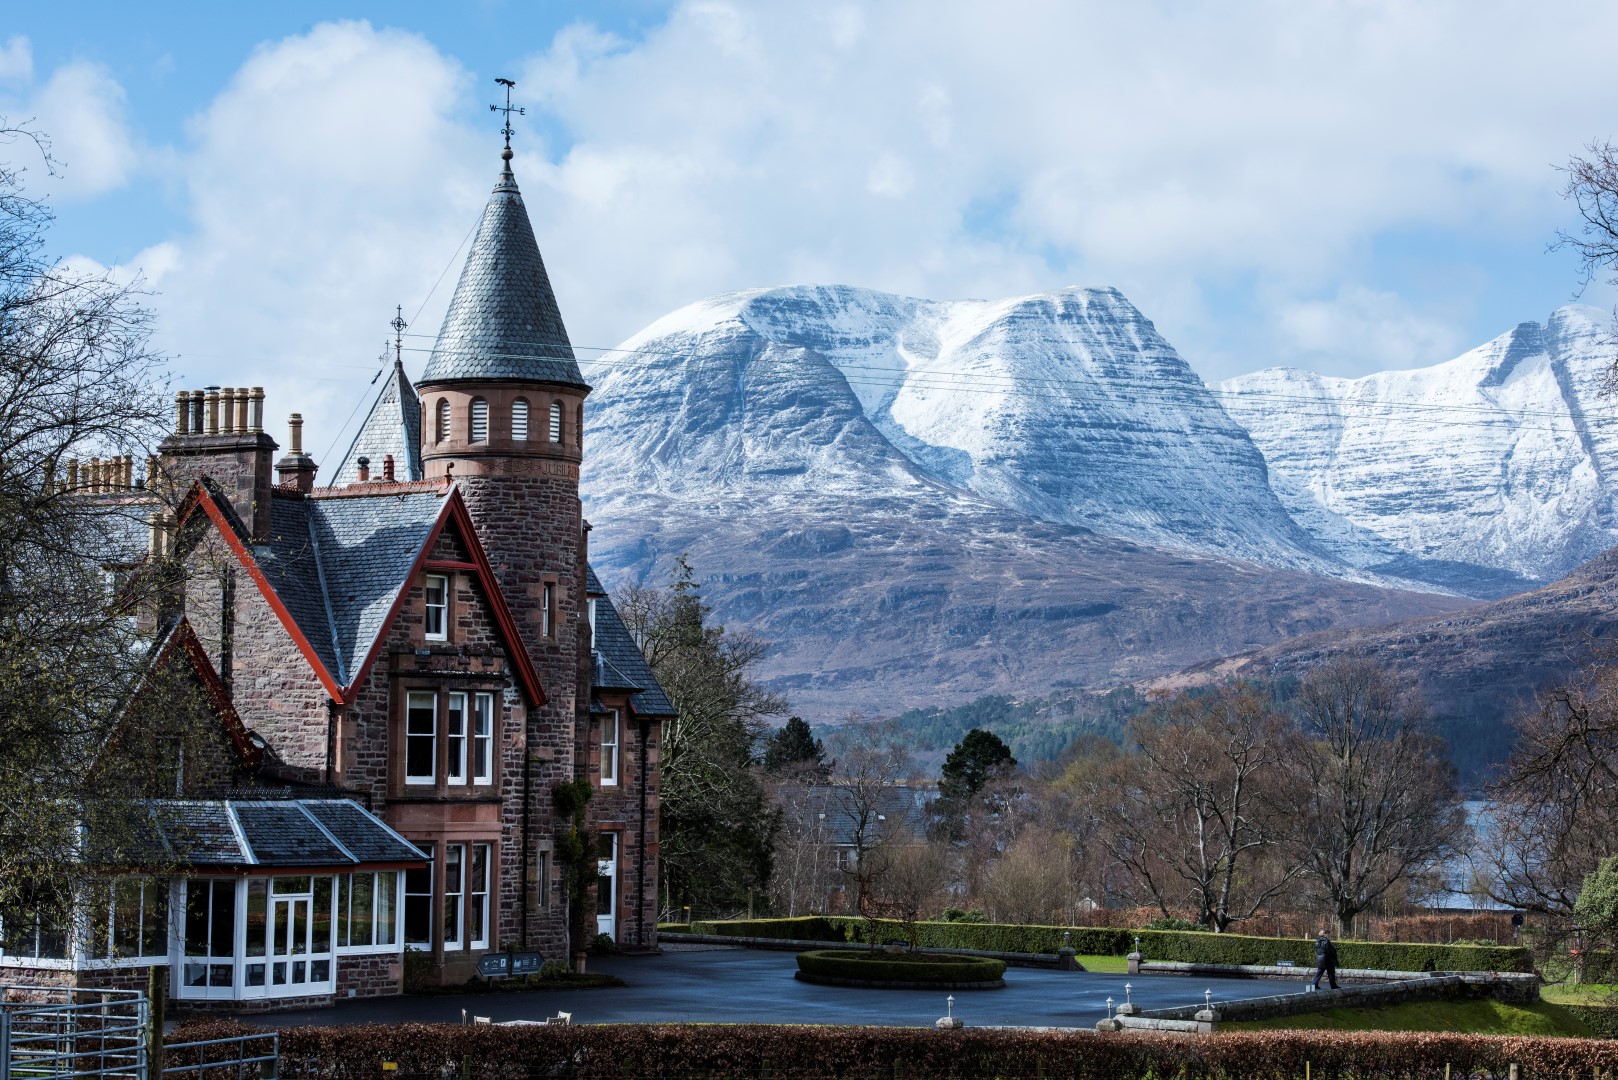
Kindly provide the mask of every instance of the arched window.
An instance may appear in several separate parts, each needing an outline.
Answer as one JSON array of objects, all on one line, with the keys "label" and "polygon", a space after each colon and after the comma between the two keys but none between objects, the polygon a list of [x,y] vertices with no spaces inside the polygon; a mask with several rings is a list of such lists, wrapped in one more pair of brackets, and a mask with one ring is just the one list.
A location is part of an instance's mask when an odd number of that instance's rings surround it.
[{"label": "arched window", "polygon": [[550,407],[550,419],[549,442],[554,443],[562,443],[563,408],[559,401],[553,401]]},{"label": "arched window", "polygon": [[450,427],[451,407],[448,399],[440,399],[437,405],[435,436],[435,442],[444,442],[450,437]]},{"label": "arched window", "polygon": [[517,399],[512,403],[511,414],[511,437],[514,442],[521,443],[526,442],[528,438],[529,405],[525,399]]},{"label": "arched window", "polygon": [[488,404],[486,400],[481,398],[476,398],[471,402],[470,417],[470,442],[486,442],[488,437]]}]

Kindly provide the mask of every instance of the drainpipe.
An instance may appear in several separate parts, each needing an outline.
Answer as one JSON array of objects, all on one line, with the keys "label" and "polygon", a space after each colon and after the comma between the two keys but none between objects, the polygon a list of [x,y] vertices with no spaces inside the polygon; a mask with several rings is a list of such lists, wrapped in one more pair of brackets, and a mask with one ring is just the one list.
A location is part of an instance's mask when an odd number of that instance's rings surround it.
[{"label": "drainpipe", "polygon": [[636,946],[644,945],[645,880],[647,848],[648,792],[648,741],[649,719],[638,717],[640,751],[639,774],[639,834],[637,871]]},{"label": "drainpipe", "polygon": [[[528,898],[531,852],[530,830],[532,811],[531,788],[533,762],[532,751],[525,737],[523,751],[521,842],[520,869],[523,899],[520,905],[520,916],[521,938],[524,948],[528,947],[532,940],[529,935],[529,913],[531,905]],[[540,902],[544,897],[535,897],[535,903]],[[527,715],[525,710],[525,728],[527,724]],[[524,656],[520,662],[528,662]]]},{"label": "drainpipe", "polygon": [[340,707],[336,699],[328,697],[326,704],[328,712],[328,724],[326,742],[325,782],[329,786],[335,786],[335,759],[337,728],[337,719]]}]

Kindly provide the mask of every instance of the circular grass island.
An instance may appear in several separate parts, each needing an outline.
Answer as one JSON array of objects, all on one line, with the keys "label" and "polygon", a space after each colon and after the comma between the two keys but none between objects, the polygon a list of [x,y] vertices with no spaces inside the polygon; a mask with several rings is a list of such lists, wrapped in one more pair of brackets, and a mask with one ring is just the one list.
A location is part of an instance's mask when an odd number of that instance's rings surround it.
[{"label": "circular grass island", "polygon": [[894,953],[877,950],[816,950],[797,954],[796,978],[806,982],[825,985],[871,988],[916,989],[987,989],[1004,987],[1005,962],[996,959],[946,954]]}]

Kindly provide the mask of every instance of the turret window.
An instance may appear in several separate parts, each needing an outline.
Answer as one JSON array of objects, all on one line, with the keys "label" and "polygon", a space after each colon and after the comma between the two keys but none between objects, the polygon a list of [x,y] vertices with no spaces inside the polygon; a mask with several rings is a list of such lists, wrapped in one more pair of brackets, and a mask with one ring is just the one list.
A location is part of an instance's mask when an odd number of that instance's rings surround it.
[{"label": "turret window", "polygon": [[511,437],[514,442],[521,443],[528,441],[529,404],[525,399],[518,399],[512,403],[511,420]]},{"label": "turret window", "polygon": [[550,407],[550,427],[548,435],[550,442],[558,444],[562,442],[563,409],[561,402],[553,402]]},{"label": "turret window", "polygon": [[435,437],[435,442],[445,442],[450,436],[451,405],[447,399],[440,399],[437,406]]},{"label": "turret window", "polygon": [[472,401],[470,412],[470,441],[475,443],[488,441],[488,403],[485,399],[477,398]]}]

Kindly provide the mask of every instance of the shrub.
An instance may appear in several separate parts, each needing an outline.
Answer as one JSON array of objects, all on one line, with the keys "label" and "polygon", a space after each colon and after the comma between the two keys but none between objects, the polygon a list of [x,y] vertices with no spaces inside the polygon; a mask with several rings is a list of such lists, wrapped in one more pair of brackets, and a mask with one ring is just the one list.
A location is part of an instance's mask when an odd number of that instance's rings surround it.
[{"label": "shrub", "polygon": [[[981,1029],[941,1032],[917,1028],[610,1025],[503,1027],[411,1024],[394,1026],[294,1027],[281,1031],[280,1077],[378,1077],[383,1061],[395,1062],[398,1076],[468,1076],[497,1080],[549,1075],[589,1080],[649,1076],[769,1076],[774,1080],[843,1076],[904,1078],[1064,1076],[1079,1080],[1108,1080],[1128,1076],[1166,1076],[1189,1080],[1297,1080],[1307,1063],[1318,1080],[1347,1080],[1382,1075],[1431,1080],[1447,1075],[1504,1078],[1514,1062],[1525,1077],[1609,1075],[1618,1070],[1618,1043],[1603,1040],[1420,1033],[1281,1031],[1226,1033],[1193,1039],[1128,1032],[1107,1034]],[[187,1023],[170,1041],[223,1037],[252,1031],[233,1020]]]},{"label": "shrub", "polygon": [[797,957],[798,968],[804,974],[826,978],[915,983],[919,982],[951,985],[974,982],[993,982],[1003,978],[1006,966],[1004,962],[990,958],[833,950],[800,952]]},{"label": "shrub", "polygon": [[944,908],[940,916],[940,921],[952,923],[970,923],[979,924],[988,922],[983,912],[977,909],[965,910],[954,907]]},{"label": "shrub", "polygon": [[1169,916],[1155,918],[1146,923],[1144,929],[1149,930],[1194,931],[1199,929],[1199,925],[1190,920],[1177,917]]},{"label": "shrub", "polygon": [[[928,948],[959,949],[1004,953],[1054,954],[1063,944],[1065,932],[1071,947],[1080,955],[1123,955],[1131,951],[1137,934],[1146,959],[1200,963],[1273,965],[1280,959],[1311,967],[1314,961],[1313,939],[1273,938],[1191,931],[1122,929],[951,922],[923,922],[915,924],[917,945]],[[1338,946],[1340,967],[1411,971],[1458,970],[1491,971],[1532,971],[1531,956],[1527,949],[1516,947],[1339,941]],[[879,942],[898,935],[897,924],[841,917],[814,916],[792,919],[738,920],[693,923],[695,933],[749,937],[770,937],[804,941],[865,941],[869,929]],[[1589,972],[1594,953],[1585,960]],[[1585,981],[1602,981],[1587,973]]]}]

